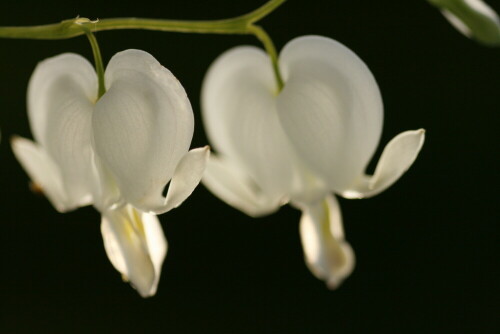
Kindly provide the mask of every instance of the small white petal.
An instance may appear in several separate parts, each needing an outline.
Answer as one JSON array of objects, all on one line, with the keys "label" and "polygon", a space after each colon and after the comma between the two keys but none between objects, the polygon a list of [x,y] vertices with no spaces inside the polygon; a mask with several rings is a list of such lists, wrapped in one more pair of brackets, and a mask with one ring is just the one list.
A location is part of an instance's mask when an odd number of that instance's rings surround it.
[{"label": "small white petal", "polygon": [[474,38],[483,43],[491,45],[500,45],[500,19],[497,13],[483,1],[479,0],[461,0],[449,3],[434,0],[430,2],[441,8],[441,12],[445,17],[456,29],[469,38]]},{"label": "small white petal", "polygon": [[255,217],[266,215],[276,211],[283,203],[283,198],[269,198],[258,186],[249,175],[245,174],[245,169],[225,158],[212,154],[208,162],[202,182],[207,188],[223,201],[250,216]]},{"label": "small white petal", "polygon": [[350,275],[354,268],[355,260],[354,254],[352,248],[344,239],[344,235],[340,210],[337,200],[332,196],[328,196],[325,200],[317,203],[317,204],[304,207],[300,223],[300,232],[306,263],[313,274],[318,278],[325,281],[330,289],[334,289],[338,287],[346,277]]},{"label": "small white petal", "polygon": [[121,273],[124,280],[128,282],[129,278],[127,265],[120,243],[113,228],[110,222],[110,218],[106,218],[103,214],[101,221],[101,232],[103,239],[104,247],[109,260],[117,271]]},{"label": "small white petal", "polygon": [[123,275],[124,279],[129,280],[142,297],[148,297],[155,294],[161,272],[161,268],[167,251],[167,244],[160,223],[155,215],[141,212],[129,205],[112,210],[106,210],[102,216],[101,230],[106,252],[113,266]]},{"label": "small white petal", "polygon": [[421,128],[420,130],[408,131],[401,133],[395,137],[386,145],[377,165],[373,176],[368,176],[364,175],[357,180],[352,186],[342,193],[342,196],[346,198],[365,198],[373,196],[385,190],[398,180],[414,162],[423,145],[425,136],[425,131]]},{"label": "small white petal", "polygon": [[83,198],[78,202],[72,202],[65,192],[61,175],[59,168],[45,151],[35,143],[29,140],[19,137],[12,138],[12,148],[15,155],[33,182],[40,187],[57,211],[62,212],[66,212],[74,209],[80,206],[89,205],[92,198]]},{"label": "small white petal", "polygon": [[193,116],[191,106],[183,88],[175,77],[149,54],[138,50],[128,50],[117,54],[112,58],[106,71],[107,93],[97,102],[92,123],[94,134],[94,148],[102,163],[114,177],[124,199],[136,207],[149,211],[163,203],[162,191],[173,175],[176,167],[189,148],[193,133]]},{"label": "small white petal", "polygon": [[371,72],[359,57],[343,45],[331,39],[318,36],[303,36],[290,41],[284,48],[280,55],[280,63],[284,74],[285,86],[277,98],[278,114],[285,132],[300,156],[309,169],[323,178],[331,190],[340,190],[351,183],[364,170],[376,148],[381,134],[383,115],[383,106],[378,86]]},{"label": "small white petal", "polygon": [[156,215],[152,214],[142,213],[141,217],[144,228],[145,238],[147,241],[147,247],[149,255],[155,271],[155,278],[149,292],[150,296],[155,295],[159,281],[162,267],[168,249],[168,245],[161,225]]},{"label": "small white petal", "polygon": [[200,182],[206,167],[210,154],[210,150],[208,146],[191,150],[183,157],[177,166],[169,186],[164,205],[153,210],[155,213],[163,213],[179,206],[191,194]]},{"label": "small white petal", "polygon": [[28,112],[32,131],[36,140],[59,168],[68,200],[75,203],[84,201],[91,195],[93,190],[89,186],[88,179],[95,177],[91,164],[91,130],[90,126],[93,108],[97,92],[97,78],[92,66],[85,58],[74,54],[63,54],[43,61],[37,66],[30,80],[28,91]]},{"label": "small white petal", "polygon": [[469,7],[478,13],[490,18],[490,19],[499,23],[500,23],[499,17],[498,16],[494,10],[482,0],[463,0]]},{"label": "small white petal", "polygon": [[237,164],[245,168],[244,174],[248,174],[269,197],[282,197],[290,191],[291,180],[293,173],[293,167],[290,144],[281,127],[278,117],[275,104],[276,86],[269,58],[263,51],[254,47],[239,47],[230,50],[221,55],[211,66],[204,80],[202,92],[202,104],[203,118],[207,134],[217,154],[229,157]]},{"label": "small white petal", "polygon": [[451,25],[461,33],[466,36],[470,38],[471,38],[473,34],[469,28],[465,23],[452,13],[446,10],[442,10],[441,12]]}]

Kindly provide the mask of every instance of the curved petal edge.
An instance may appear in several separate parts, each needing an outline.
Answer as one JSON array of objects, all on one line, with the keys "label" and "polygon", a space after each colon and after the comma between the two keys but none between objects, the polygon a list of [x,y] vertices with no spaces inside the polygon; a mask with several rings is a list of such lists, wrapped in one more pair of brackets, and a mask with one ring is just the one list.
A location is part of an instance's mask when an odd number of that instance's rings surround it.
[{"label": "curved petal edge", "polygon": [[346,198],[367,198],[378,194],[386,189],[396,182],[409,168],[413,163],[418,155],[423,145],[425,137],[425,129],[406,131],[396,136],[386,145],[377,165],[373,176],[362,175],[352,186],[340,194]]},{"label": "curved petal edge", "polygon": [[91,198],[84,198],[77,202],[72,202],[66,194],[64,189],[62,177],[59,168],[46,152],[38,145],[32,141],[21,137],[14,136],[11,140],[12,149],[16,157],[34,183],[41,188],[43,192],[57,211],[62,212],[70,211],[78,207],[91,204]]},{"label": "curved petal edge", "polygon": [[166,212],[181,205],[192,193],[201,181],[204,172],[210,155],[210,150],[209,145],[201,148],[193,149],[187,152],[176,167],[174,174],[170,183],[165,201],[164,206],[152,209],[152,211],[158,214]]},{"label": "curved petal edge", "polygon": [[122,275],[124,281],[129,281],[142,297],[148,297],[153,296],[156,292],[161,272],[161,268],[167,251],[167,243],[159,222],[155,215],[138,211],[130,205],[126,205],[119,208],[105,211],[102,216],[101,230],[106,252],[110,261],[113,265]]},{"label": "curved petal edge", "polygon": [[276,211],[285,202],[281,199],[267,197],[252,180],[250,176],[245,173],[245,171],[236,164],[225,158],[212,154],[208,162],[206,170],[202,180],[203,185],[224,202],[252,217],[257,217],[266,215]]}]

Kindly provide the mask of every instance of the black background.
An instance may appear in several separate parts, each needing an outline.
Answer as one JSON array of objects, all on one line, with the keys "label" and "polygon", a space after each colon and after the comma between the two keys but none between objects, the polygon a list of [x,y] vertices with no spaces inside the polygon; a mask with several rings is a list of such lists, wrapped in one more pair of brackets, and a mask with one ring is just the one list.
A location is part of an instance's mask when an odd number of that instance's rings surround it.
[{"label": "black background", "polygon": [[[119,277],[105,255],[99,228],[100,215],[90,207],[59,215],[45,199],[30,193],[27,177],[14,158],[7,139],[14,134],[31,137],[26,115],[25,96],[28,80],[37,62],[63,52],[77,52],[91,59],[91,51],[85,36],[62,41],[0,40],[0,126],[3,134],[0,149],[1,188],[0,193],[0,333],[405,333],[493,333],[498,331],[498,195],[498,134],[500,49],[485,48],[461,36],[426,1],[308,1],[290,0],[262,22],[279,49],[295,36],[317,34],[332,37],[350,47],[368,64],[380,85],[385,105],[385,123],[380,149],[400,131],[424,127],[428,133],[422,152],[410,171],[389,190],[369,200],[340,200],[347,238],[357,254],[357,268],[338,291],[330,291],[311,275],[304,264],[298,232],[299,212],[284,206],[277,214],[254,220],[226,205],[201,186],[181,207],[160,217],[170,246],[156,297],[143,299]],[[0,25],[29,25],[51,23],[81,15],[90,19],[128,16],[185,19],[213,19],[240,15],[260,6],[264,1],[192,0],[139,1],[124,3],[67,0],[58,2],[38,1],[5,1],[0,4]],[[115,31],[97,33],[105,62],[120,49],[136,48],[148,51],[179,78],[190,97],[197,122],[192,147],[199,147],[207,143],[200,119],[199,94],[204,73],[212,61],[227,48],[243,44],[259,45],[253,36],[198,35],[140,31]],[[500,11],[499,2],[489,2]]]}]

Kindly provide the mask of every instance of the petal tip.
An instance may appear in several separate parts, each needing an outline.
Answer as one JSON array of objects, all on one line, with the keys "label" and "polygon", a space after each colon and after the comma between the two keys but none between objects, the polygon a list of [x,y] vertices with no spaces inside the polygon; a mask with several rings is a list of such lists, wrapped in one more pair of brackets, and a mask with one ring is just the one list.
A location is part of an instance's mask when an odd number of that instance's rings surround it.
[{"label": "petal tip", "polygon": [[11,145],[12,148],[15,149],[15,147],[29,140],[25,138],[15,134],[10,136],[9,141]]},{"label": "petal tip", "polygon": [[206,155],[206,159],[208,159],[210,157],[211,151],[211,147],[208,145],[203,146],[205,147],[198,148]]},{"label": "petal tip", "polygon": [[16,141],[23,137],[21,137],[18,135],[14,135],[16,134],[12,135],[11,135],[9,139],[12,145],[15,141]]},{"label": "petal tip", "polygon": [[157,214],[165,213],[181,205],[193,192],[200,182],[206,168],[210,155],[210,147],[207,145],[200,148],[196,148],[189,151],[183,156],[177,165],[170,183],[167,194],[162,205],[148,207],[145,211]]},{"label": "petal tip", "polygon": [[416,130],[404,132],[401,134],[399,135],[406,135],[411,136],[409,135],[414,135],[418,137],[418,142],[416,150],[417,152],[418,153],[421,149],[424,143],[425,139],[426,131],[424,128],[421,128]]}]

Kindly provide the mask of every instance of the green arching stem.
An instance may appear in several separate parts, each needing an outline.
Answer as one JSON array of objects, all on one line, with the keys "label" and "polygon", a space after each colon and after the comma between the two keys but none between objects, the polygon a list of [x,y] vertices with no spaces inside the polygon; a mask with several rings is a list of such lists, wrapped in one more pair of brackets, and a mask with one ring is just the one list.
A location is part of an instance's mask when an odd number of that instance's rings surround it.
[{"label": "green arching stem", "polygon": [[[134,18],[121,18],[101,19],[93,22],[92,31],[95,32],[111,30],[138,29],[172,32],[201,33],[232,34],[249,34],[248,27],[268,15],[287,0],[271,0],[257,9],[247,14],[240,16],[228,19],[204,21],[192,21]],[[63,21],[59,23],[35,26],[15,27],[0,27],[0,38],[31,39],[66,39],[82,35],[85,33],[78,25],[81,18],[76,18]]]},{"label": "green arching stem", "polygon": [[[271,59],[279,92],[283,86],[283,81],[279,69],[276,51],[268,34],[260,27],[253,24],[269,14],[287,0],[271,0],[248,14],[228,19],[205,21],[191,21],[133,18],[115,18],[98,20],[94,22],[84,18],[69,19],[55,24],[19,27],[0,27],[0,38],[27,39],[46,39],[50,40],[71,38],[86,34],[93,44],[88,31],[95,32],[111,30],[138,29],[171,32],[228,34],[253,34],[262,42]],[[95,49],[93,45],[94,57],[96,57]],[[96,67],[98,63],[96,58]]]},{"label": "green arching stem", "polygon": [[102,97],[106,91],[105,85],[104,68],[100,50],[97,40],[93,33],[89,29],[83,28],[89,41],[91,45],[92,50],[97,74],[98,78],[98,100]]},{"label": "green arching stem", "polygon": [[264,46],[266,51],[271,59],[272,65],[278,88],[278,94],[282,90],[284,86],[284,82],[279,68],[278,58],[276,50],[274,44],[269,36],[261,26],[252,25],[248,27],[256,37],[261,41]]},{"label": "green arching stem", "polygon": [[253,11],[249,13],[236,18],[236,19],[240,19],[249,23],[250,24],[257,23],[255,22],[259,21],[271,13],[285,2],[287,0],[271,0],[266,3],[260,7]]}]

